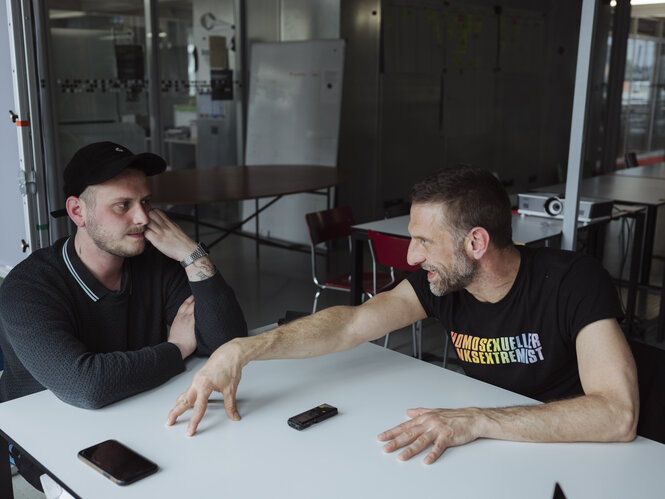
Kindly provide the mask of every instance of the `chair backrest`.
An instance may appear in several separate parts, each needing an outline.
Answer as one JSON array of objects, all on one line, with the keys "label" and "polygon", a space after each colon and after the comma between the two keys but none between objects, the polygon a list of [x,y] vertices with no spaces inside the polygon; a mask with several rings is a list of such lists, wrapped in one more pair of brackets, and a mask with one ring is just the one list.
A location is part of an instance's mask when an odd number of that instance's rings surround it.
[{"label": "chair backrest", "polygon": [[419,266],[408,265],[407,256],[410,239],[402,237],[388,235],[370,230],[368,230],[368,237],[371,243],[374,256],[376,260],[379,264],[405,271],[413,271],[418,270]]},{"label": "chair backrest", "polygon": [[351,232],[351,226],[355,225],[351,206],[343,206],[335,208],[311,213],[305,215],[311,242],[314,245],[342,237],[348,237]]},{"label": "chair backrest", "polygon": [[637,429],[637,433],[642,436],[665,443],[665,350],[630,339],[629,343],[637,366],[640,401],[640,415]]},{"label": "chair backrest", "polygon": [[638,166],[638,161],[636,155],[636,153],[632,152],[627,152],[624,157],[625,163],[625,167],[628,168],[634,167]]}]

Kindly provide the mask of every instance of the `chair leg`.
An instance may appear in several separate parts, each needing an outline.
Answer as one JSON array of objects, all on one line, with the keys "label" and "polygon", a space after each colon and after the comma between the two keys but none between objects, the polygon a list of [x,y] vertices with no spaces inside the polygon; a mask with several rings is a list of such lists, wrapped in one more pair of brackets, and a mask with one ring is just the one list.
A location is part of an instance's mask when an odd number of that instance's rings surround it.
[{"label": "chair leg", "polygon": [[[420,359],[422,359],[422,320],[412,324],[412,329],[413,357]],[[384,348],[388,348],[390,336],[390,332],[385,335]]]},{"label": "chair leg", "polygon": [[412,333],[413,353],[413,357],[416,358],[418,357],[418,351],[417,330],[417,325],[418,324],[414,323],[411,325],[412,329]]},{"label": "chair leg", "polygon": [[322,290],[319,289],[315,294],[313,306],[312,313],[316,313],[317,305],[318,300]]}]

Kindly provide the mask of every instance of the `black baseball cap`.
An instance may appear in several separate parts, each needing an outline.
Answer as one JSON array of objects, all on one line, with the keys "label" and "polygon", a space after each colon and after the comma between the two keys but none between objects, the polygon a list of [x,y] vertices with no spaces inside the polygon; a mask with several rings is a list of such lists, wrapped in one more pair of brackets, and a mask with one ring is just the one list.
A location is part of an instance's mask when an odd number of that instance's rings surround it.
[{"label": "black baseball cap", "polygon": [[[93,143],[83,147],[76,152],[65,168],[64,173],[64,191],[65,197],[78,196],[90,185],[94,185],[102,183],[113,178],[126,169],[131,168],[141,170],[149,177],[163,172],[166,168],[166,161],[157,155],[152,153],[133,154],[127,147],[109,141]],[[51,216],[58,217],[66,215],[66,209],[53,211]]]}]

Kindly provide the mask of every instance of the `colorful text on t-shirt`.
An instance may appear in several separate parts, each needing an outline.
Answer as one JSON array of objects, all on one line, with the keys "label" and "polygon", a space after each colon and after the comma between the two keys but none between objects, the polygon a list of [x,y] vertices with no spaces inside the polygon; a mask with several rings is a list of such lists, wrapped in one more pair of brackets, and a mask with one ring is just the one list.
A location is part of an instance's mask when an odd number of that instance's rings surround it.
[{"label": "colorful text on t-shirt", "polygon": [[523,333],[516,336],[493,338],[484,338],[466,334],[462,334],[451,331],[451,339],[461,361],[477,364],[506,364],[515,363],[532,364],[544,360],[541,342],[537,333]]}]

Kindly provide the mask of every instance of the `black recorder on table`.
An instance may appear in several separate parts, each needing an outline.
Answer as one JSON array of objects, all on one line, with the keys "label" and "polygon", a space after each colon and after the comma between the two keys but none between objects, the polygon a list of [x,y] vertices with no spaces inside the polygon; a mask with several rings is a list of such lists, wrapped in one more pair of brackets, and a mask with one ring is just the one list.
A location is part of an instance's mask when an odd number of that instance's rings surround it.
[{"label": "black recorder on table", "polygon": [[337,414],[338,414],[338,409],[328,404],[321,404],[321,405],[292,417],[288,419],[288,425],[297,430],[302,430],[327,419]]}]

